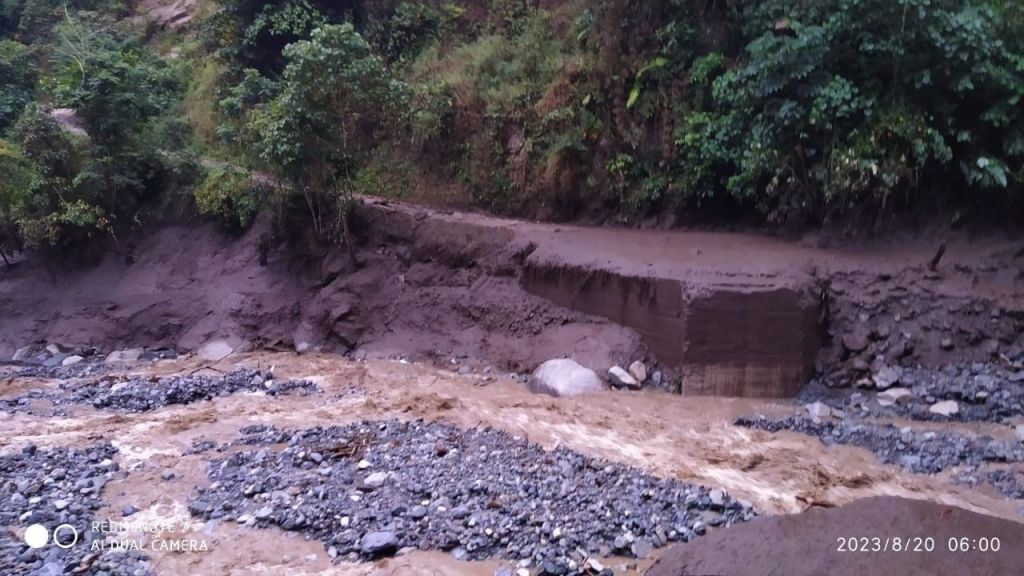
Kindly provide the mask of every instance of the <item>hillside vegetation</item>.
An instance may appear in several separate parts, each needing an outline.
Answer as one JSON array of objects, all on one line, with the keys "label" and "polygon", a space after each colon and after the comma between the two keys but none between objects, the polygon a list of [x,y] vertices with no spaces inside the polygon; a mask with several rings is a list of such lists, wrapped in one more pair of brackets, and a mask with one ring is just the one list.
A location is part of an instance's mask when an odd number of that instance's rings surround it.
[{"label": "hillside vegetation", "polygon": [[263,207],[272,207],[281,226],[326,243],[348,238],[348,207],[353,193],[388,195],[546,218],[595,216],[629,222],[657,214],[755,216],[766,223],[802,226],[942,207],[961,217],[1019,210],[1024,164],[1024,8],[1014,0],[592,0],[529,2],[518,0],[421,1],[223,0],[200,5],[184,26],[163,29],[118,0],[2,0],[0,21],[0,254],[35,246],[63,248],[197,210],[233,229],[243,229]]}]

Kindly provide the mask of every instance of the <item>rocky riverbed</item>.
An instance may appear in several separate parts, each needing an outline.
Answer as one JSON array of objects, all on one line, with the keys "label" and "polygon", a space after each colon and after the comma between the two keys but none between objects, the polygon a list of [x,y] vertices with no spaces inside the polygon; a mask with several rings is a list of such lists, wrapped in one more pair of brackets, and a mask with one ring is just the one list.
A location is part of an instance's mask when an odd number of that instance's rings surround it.
[{"label": "rocky riverbed", "polygon": [[294,431],[257,426],[241,430],[247,435],[229,446],[250,448],[213,461],[209,467],[210,488],[198,492],[189,504],[190,511],[206,519],[223,519],[257,527],[275,526],[321,540],[332,558],[369,559],[407,549],[450,551],[455,558],[477,560],[495,557],[510,560],[535,575],[611,574],[595,558],[614,556],[648,557],[655,548],[696,538],[712,526],[727,526],[755,516],[751,505],[732,498],[723,491],[652,477],[635,469],[601,459],[590,458],[561,447],[548,451],[523,439],[489,428],[465,430],[438,423],[385,421]]},{"label": "rocky riverbed", "polygon": [[882,366],[870,377],[861,379],[853,389],[833,389],[823,384],[821,380],[815,381],[801,392],[799,399],[805,403],[821,401],[833,408],[858,417],[896,417],[927,421],[983,421],[1014,424],[1024,415],[1024,358],[1006,359],[1000,361],[950,364],[940,368]]},{"label": "rocky riverbed", "polygon": [[932,474],[957,466],[969,465],[974,466],[984,462],[1017,463],[1024,462],[1024,446],[1015,441],[999,441],[986,436],[977,437],[950,432],[915,432],[909,427],[840,421],[817,422],[810,418],[800,417],[776,418],[755,417],[737,419],[737,425],[773,432],[786,430],[818,437],[824,443],[850,445],[866,449],[875,454],[882,462],[898,465],[914,472]]},{"label": "rocky riverbed", "polygon": [[238,392],[257,392],[272,396],[291,393],[304,395],[320,393],[320,389],[310,381],[275,380],[271,371],[240,369],[222,375],[190,374],[159,378],[136,376],[117,378],[89,379],[82,381],[61,381],[58,390],[49,391],[34,389],[23,395],[0,401],[0,411],[13,411],[26,409],[34,403],[44,401],[53,404],[53,415],[63,415],[70,405],[90,405],[96,408],[130,412],[144,412],[170,405],[184,405]]},{"label": "rocky riverbed", "polygon": [[0,524],[7,526],[39,524],[57,532],[55,538],[67,548],[51,545],[38,549],[32,548],[10,531],[0,531],[0,574],[15,575],[56,576],[66,574],[90,574],[116,576],[145,576],[154,573],[148,559],[139,550],[94,549],[93,542],[104,537],[88,529],[103,504],[101,494],[106,484],[120,472],[120,466],[112,460],[118,450],[108,443],[100,443],[84,449],[58,448],[42,450],[30,444],[15,454],[0,457],[0,467],[4,472],[4,479],[0,484]]}]

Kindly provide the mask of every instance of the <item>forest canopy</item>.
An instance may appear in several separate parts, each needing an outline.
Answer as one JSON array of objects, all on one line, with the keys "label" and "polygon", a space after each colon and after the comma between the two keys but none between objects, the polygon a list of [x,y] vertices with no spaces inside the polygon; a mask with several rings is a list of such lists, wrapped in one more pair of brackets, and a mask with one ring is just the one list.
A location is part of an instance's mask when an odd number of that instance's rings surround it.
[{"label": "forest canopy", "polygon": [[586,0],[538,5],[524,0],[424,1],[220,0],[200,7],[186,25],[159,27],[117,1],[3,0],[0,20],[0,253],[28,247],[66,246],[178,213],[200,211],[235,229],[244,228],[261,209],[273,209],[293,225],[302,221],[321,242],[343,241],[347,206],[354,193],[386,195],[477,207],[508,214],[564,218],[598,215],[627,222],[662,213],[755,216],[768,223],[802,226],[919,210],[953,210],[957,215],[1010,214],[1020,210],[1024,150],[1024,8],[1010,0],[827,0],[794,2],[737,0]]}]

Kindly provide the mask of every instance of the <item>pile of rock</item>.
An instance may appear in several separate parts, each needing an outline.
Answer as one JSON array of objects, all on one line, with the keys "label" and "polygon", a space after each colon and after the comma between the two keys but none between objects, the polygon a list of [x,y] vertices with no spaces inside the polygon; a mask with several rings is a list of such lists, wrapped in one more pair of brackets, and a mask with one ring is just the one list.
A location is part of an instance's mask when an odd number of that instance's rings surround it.
[{"label": "pile of rock", "polygon": [[[579,364],[571,359],[560,358],[546,361],[537,368],[528,380],[528,385],[532,391],[558,397],[573,396],[603,390],[605,385],[596,372]],[[661,384],[663,374],[658,370],[649,375],[645,364],[640,360],[632,362],[627,370],[617,365],[611,367],[607,374],[607,381],[613,388],[632,390],[639,390],[647,383],[657,386]]]},{"label": "pile of rock", "polygon": [[799,417],[777,418],[754,417],[738,419],[737,425],[773,432],[788,430],[818,437],[824,445],[839,444],[856,446],[871,451],[884,463],[895,464],[917,473],[936,473],[951,467],[968,465],[976,466],[984,462],[1015,463],[1024,462],[1024,444],[995,440],[988,436],[974,437],[948,432],[914,432],[909,427],[899,428],[892,425],[857,424],[845,421],[826,418],[815,419]]},{"label": "pile of rock", "polygon": [[301,395],[317,394],[321,392],[320,388],[310,381],[275,380],[271,372],[246,369],[239,369],[226,374],[213,376],[199,374],[172,376],[157,379],[135,376],[122,379],[103,379],[81,383],[65,381],[60,384],[60,389],[49,393],[37,388],[15,398],[0,401],[0,411],[21,411],[37,400],[49,400],[54,415],[64,415],[66,407],[77,404],[89,404],[97,408],[118,410],[130,412],[143,412],[169,405],[189,404],[239,392],[258,392],[273,396],[295,393]]},{"label": "pile of rock", "polygon": [[1024,366],[1019,360],[999,363],[969,363],[951,364],[939,369],[921,368],[884,368],[875,373],[871,381],[862,381],[857,390],[844,395],[841,391],[829,391],[820,385],[808,387],[801,395],[801,400],[808,402],[824,399],[834,407],[859,416],[893,416],[921,420],[989,421],[1013,424],[1024,412]]},{"label": "pile of rock", "polygon": [[308,381],[275,380],[271,372],[246,369],[239,369],[226,374],[215,376],[196,374],[161,378],[155,381],[148,378],[135,377],[115,382],[99,382],[83,386],[67,387],[65,401],[73,403],[88,403],[97,408],[110,408],[131,412],[144,412],[168,405],[189,404],[243,391],[264,393],[271,396],[292,393],[307,395],[321,392],[318,386]]},{"label": "pile of rock", "polygon": [[18,366],[17,376],[63,379],[88,377],[105,374],[120,366],[141,361],[151,361],[176,358],[177,354],[172,348],[134,348],[119,350],[104,354],[97,348],[89,346],[70,347],[57,343],[27,345],[18,349],[8,363]]},{"label": "pile of rock", "polygon": [[646,365],[642,361],[638,360],[630,364],[628,371],[616,365],[609,369],[608,376],[609,381],[614,387],[635,390],[641,389],[648,382],[655,386],[661,385],[662,375],[660,371],[655,371],[649,375]]},{"label": "pile of rock", "polygon": [[[115,551],[108,549],[97,553],[91,550],[92,541],[105,537],[90,530],[96,511],[103,506],[100,496],[102,489],[118,470],[118,465],[111,460],[117,450],[109,444],[99,444],[83,450],[64,448],[41,450],[31,445],[14,454],[0,457],[0,466],[6,479],[0,484],[0,524],[18,529],[19,533],[31,525],[40,524],[52,530],[64,524],[70,525],[78,534],[77,544],[65,549],[51,544],[38,549],[31,548],[19,537],[7,530],[0,534],[0,573],[54,575],[79,573],[140,576],[153,573],[146,557],[137,551]],[[65,527],[58,535],[62,543],[69,544],[74,532]]]},{"label": "pile of rock", "polygon": [[589,458],[561,447],[548,451],[525,440],[493,429],[464,430],[438,423],[384,421],[290,432],[256,425],[242,431],[248,435],[233,444],[254,447],[213,462],[207,467],[211,488],[199,489],[189,503],[193,515],[228,520],[251,526],[273,525],[321,540],[332,557],[357,560],[392,554],[407,548],[446,550],[461,559],[506,558],[534,575],[586,574],[588,558],[613,555],[641,557],[670,542],[685,541],[704,533],[708,526],[723,526],[752,518],[753,509],[722,491],[651,477],[633,468]]},{"label": "pile of rock", "polygon": [[1020,338],[1024,325],[1024,318],[1018,310],[1006,309],[1013,301],[997,302],[969,295],[961,296],[934,289],[949,274],[973,275],[976,283],[979,274],[992,277],[1000,271],[994,267],[974,267],[958,264],[945,272],[920,268],[907,268],[896,274],[882,274],[871,278],[857,272],[838,272],[830,276],[830,328],[835,344],[821,359],[821,370],[828,385],[835,387],[865,386],[885,388],[889,383],[886,375],[875,378],[883,368],[909,368],[921,364],[932,364],[969,359],[975,361],[992,361],[1024,354],[1024,342]]}]

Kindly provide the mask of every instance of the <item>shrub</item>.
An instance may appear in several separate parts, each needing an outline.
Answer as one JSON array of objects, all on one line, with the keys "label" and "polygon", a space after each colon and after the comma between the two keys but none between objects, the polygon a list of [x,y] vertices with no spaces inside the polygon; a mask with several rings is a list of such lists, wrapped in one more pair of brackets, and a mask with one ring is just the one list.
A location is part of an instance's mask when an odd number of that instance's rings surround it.
[{"label": "shrub", "polygon": [[261,191],[249,172],[233,167],[219,167],[210,170],[195,191],[195,201],[200,212],[217,218],[231,229],[246,228],[258,211],[261,203]]}]

